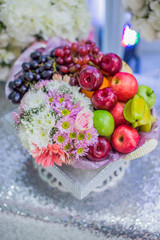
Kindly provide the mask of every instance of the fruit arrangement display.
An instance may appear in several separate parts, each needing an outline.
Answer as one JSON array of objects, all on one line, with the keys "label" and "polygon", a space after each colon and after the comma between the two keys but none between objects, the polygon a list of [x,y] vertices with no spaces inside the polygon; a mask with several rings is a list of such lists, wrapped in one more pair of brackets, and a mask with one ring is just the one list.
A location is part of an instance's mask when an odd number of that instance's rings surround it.
[{"label": "fruit arrangement display", "polygon": [[82,163],[85,170],[85,162],[92,162],[92,169],[94,169],[94,163],[103,162],[104,165],[119,159],[125,154],[129,153],[142,146],[149,137],[148,132],[157,131],[158,122],[155,116],[153,109],[155,102],[155,96],[154,92],[150,87],[143,85],[139,85],[130,68],[119,56],[113,53],[102,54],[94,42],[89,40],[85,42],[67,44],[51,49],[46,55],[43,48],[38,49],[30,53],[27,57],[28,61],[22,62],[21,67],[18,72],[14,74],[14,79],[9,79],[7,86],[8,99],[19,105],[18,113],[13,114],[15,123],[21,140],[23,144],[35,159],[38,164],[42,164],[44,167],[53,166],[55,162],[58,165],[67,164],[75,166],[78,161],[78,167]]}]

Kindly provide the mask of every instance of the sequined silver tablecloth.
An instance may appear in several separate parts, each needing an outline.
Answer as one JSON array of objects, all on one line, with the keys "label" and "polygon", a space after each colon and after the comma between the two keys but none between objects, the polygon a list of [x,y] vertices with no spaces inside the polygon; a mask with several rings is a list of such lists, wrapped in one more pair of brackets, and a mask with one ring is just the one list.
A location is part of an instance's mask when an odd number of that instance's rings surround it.
[{"label": "sequined silver tablecloth", "polygon": [[[91,233],[91,239],[145,239],[160,239],[160,145],[151,153],[141,158],[131,161],[130,167],[126,171],[125,175],[121,181],[115,186],[106,191],[99,193],[92,193],[83,200],[77,200],[69,193],[65,193],[61,192],[57,189],[53,189],[40,179],[37,172],[33,167],[33,163],[29,155],[20,145],[18,140],[14,135],[2,117],[0,123],[0,212],[1,210],[0,219],[2,222],[6,221],[8,231],[13,231],[10,225],[13,214],[20,217],[24,220],[24,216],[27,216],[26,221],[37,219],[42,221],[49,226],[52,222],[58,231],[63,225],[69,228],[78,229],[79,233],[84,233],[85,230]],[[146,83],[147,76],[139,77],[139,81],[148,85],[154,88],[156,93],[157,101],[156,107],[160,116],[160,90],[159,92],[160,81],[155,77]],[[17,238],[4,238],[3,223],[0,227],[0,240],[7,239],[15,240]],[[10,213],[9,221],[7,220],[6,213]],[[70,239],[72,239],[73,233],[70,229]],[[25,239],[35,240],[39,238],[24,238]],[[62,237],[60,238],[50,238],[53,239],[66,239]],[[101,234],[100,236],[96,238],[96,234]],[[88,233],[86,232],[87,239],[89,239]],[[82,238],[77,235],[77,240]]]}]

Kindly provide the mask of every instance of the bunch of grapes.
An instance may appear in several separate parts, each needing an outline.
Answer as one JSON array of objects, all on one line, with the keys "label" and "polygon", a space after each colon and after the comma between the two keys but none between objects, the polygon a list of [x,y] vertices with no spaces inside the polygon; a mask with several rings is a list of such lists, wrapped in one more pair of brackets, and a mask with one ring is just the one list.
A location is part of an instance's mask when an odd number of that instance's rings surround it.
[{"label": "bunch of grapes", "polygon": [[18,104],[21,100],[23,96],[28,90],[31,86],[37,83],[38,81],[52,79],[52,77],[56,72],[62,75],[66,74],[70,76],[70,85],[74,86],[78,85],[77,77],[79,72],[84,66],[88,65],[99,66],[100,62],[101,53],[98,47],[96,47],[95,43],[89,40],[84,43],[72,43],[71,46],[66,45],[66,46],[57,48],[52,50],[49,55],[44,55],[39,51],[32,52],[30,56],[32,61],[22,63],[22,69],[23,73],[14,80],[9,83],[9,88],[12,90],[8,97],[13,103]]}]

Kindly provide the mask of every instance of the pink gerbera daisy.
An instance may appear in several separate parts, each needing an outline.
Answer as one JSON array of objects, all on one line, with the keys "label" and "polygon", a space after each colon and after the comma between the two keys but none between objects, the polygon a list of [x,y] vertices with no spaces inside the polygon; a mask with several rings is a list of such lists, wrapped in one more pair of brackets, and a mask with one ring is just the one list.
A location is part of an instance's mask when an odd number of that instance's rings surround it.
[{"label": "pink gerbera daisy", "polygon": [[41,149],[38,148],[37,145],[33,144],[35,147],[35,149],[31,151],[31,153],[33,157],[38,165],[41,165],[45,167],[49,167],[49,166],[53,167],[54,163],[55,163],[60,166],[62,166],[62,163],[67,163],[68,154],[64,151],[61,149],[61,145],[55,143],[55,144],[50,145],[49,143],[47,146],[48,147],[44,147]]}]

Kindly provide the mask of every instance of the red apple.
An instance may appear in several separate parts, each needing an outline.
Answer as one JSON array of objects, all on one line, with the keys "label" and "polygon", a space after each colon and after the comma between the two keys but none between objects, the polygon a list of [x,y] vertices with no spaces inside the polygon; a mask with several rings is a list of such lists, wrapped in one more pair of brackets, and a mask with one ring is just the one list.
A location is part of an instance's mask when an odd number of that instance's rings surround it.
[{"label": "red apple", "polygon": [[102,70],[104,71],[105,75],[112,76],[114,75],[121,70],[122,66],[122,62],[121,58],[117,55],[113,53],[109,53],[107,54],[106,54],[102,57],[100,65]]},{"label": "red apple", "polygon": [[115,123],[115,125],[116,127],[123,124],[127,124],[127,125],[129,124],[127,120],[124,118],[123,111],[125,104],[126,103],[118,102],[117,103],[110,111],[110,112],[112,115],[114,119]]},{"label": "red apple", "polygon": [[97,143],[89,147],[89,149],[88,153],[87,158],[92,161],[101,161],[106,159],[110,152],[111,148],[110,142],[105,137],[99,136],[98,139]]},{"label": "red apple", "polygon": [[90,66],[86,66],[88,67],[83,68],[80,72],[78,76],[78,80],[80,87],[88,91],[94,91],[98,89],[102,85],[103,81],[103,75],[97,68]]},{"label": "red apple", "polygon": [[139,135],[136,129],[133,128],[129,126],[125,125],[121,125],[117,127],[112,135],[111,141],[113,148],[117,151],[121,153],[129,153],[135,150],[138,144],[139,140]]},{"label": "red apple", "polygon": [[94,92],[92,96],[92,102],[95,109],[108,110],[109,110],[116,105],[116,104],[118,100],[116,93],[112,88],[108,87],[106,88],[100,89]]},{"label": "red apple", "polygon": [[134,97],[138,90],[138,83],[135,77],[132,75],[128,73],[124,72],[118,72],[111,80],[111,88],[113,88],[117,94],[118,98],[119,101],[126,102],[130,99]]}]

